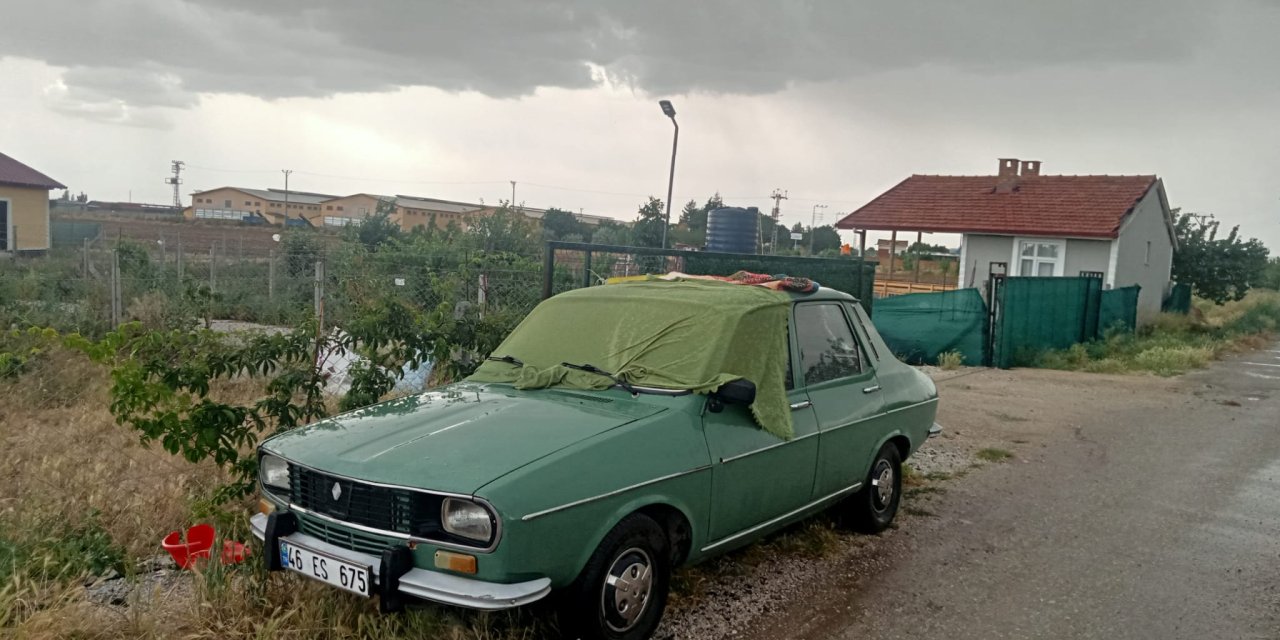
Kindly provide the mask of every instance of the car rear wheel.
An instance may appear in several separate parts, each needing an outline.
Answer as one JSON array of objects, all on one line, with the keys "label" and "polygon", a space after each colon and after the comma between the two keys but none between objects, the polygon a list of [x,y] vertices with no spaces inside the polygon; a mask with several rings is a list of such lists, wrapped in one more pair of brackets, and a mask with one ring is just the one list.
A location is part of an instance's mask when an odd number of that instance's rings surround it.
[{"label": "car rear wheel", "polygon": [[560,614],[561,623],[567,632],[566,637],[587,640],[642,640],[650,637],[657,628],[665,608],[671,567],[669,545],[663,530],[654,520],[642,514],[634,514],[627,517],[606,535],[575,582],[565,591]]},{"label": "car rear wheel", "polygon": [[843,519],[855,530],[873,534],[881,532],[891,524],[898,510],[901,497],[901,457],[897,446],[892,443],[886,443],[876,455],[862,488],[847,500],[841,507]]}]

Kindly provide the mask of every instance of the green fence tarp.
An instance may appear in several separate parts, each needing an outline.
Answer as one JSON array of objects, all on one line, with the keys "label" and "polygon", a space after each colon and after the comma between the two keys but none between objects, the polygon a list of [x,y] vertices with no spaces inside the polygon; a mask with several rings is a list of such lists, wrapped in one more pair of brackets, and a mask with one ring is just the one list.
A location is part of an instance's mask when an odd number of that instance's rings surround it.
[{"label": "green fence tarp", "polygon": [[991,362],[993,366],[1008,368],[1045,350],[1066,348],[1097,336],[1102,279],[1087,277],[1004,277],[996,294],[998,307],[991,338]]},{"label": "green fence tarp", "polygon": [[946,292],[908,294],[879,299],[876,303],[876,312],[872,322],[892,351],[903,361],[913,364],[936,364],[939,354],[951,351],[960,352],[965,365],[980,366],[984,359],[985,334],[988,317],[987,307],[977,289],[960,289]]},{"label": "green fence tarp", "polygon": [[85,239],[94,240],[101,234],[101,223],[95,222],[76,222],[51,220],[50,234],[52,246],[56,248],[67,247],[80,247]]},{"label": "green fence tarp", "polygon": [[1191,285],[1187,283],[1174,283],[1162,304],[1162,311],[1172,313],[1188,314],[1190,312],[1192,295]]},{"label": "green fence tarp", "polygon": [[1133,333],[1136,328],[1138,298],[1141,287],[1135,284],[1134,286],[1119,288],[1101,292],[1096,337],[1104,337],[1107,332],[1117,330]]},{"label": "green fence tarp", "polygon": [[[852,258],[824,258],[685,252],[683,271],[691,275],[716,275],[727,276],[741,270],[757,273],[803,277],[816,281],[822,286],[845,292],[859,299],[868,315],[872,315],[875,264]],[[860,278],[858,271],[859,267],[864,271]]]}]

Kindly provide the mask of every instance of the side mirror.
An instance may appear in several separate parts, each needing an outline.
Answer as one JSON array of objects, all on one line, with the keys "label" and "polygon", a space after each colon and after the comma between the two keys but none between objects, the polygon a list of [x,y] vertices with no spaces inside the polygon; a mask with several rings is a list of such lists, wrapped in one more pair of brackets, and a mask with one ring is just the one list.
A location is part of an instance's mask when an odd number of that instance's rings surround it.
[{"label": "side mirror", "polygon": [[708,400],[708,410],[714,413],[721,413],[725,404],[749,405],[753,403],[756,397],[756,386],[751,380],[740,378],[725,383],[718,389],[710,394]]}]

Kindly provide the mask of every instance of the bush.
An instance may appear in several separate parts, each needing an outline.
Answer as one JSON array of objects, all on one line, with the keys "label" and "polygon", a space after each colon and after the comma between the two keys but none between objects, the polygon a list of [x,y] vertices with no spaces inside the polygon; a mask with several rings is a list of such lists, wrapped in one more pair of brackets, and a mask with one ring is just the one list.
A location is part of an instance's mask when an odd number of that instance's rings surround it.
[{"label": "bush", "polygon": [[963,355],[956,351],[948,351],[938,355],[938,365],[941,369],[950,371],[957,369],[963,364]]}]

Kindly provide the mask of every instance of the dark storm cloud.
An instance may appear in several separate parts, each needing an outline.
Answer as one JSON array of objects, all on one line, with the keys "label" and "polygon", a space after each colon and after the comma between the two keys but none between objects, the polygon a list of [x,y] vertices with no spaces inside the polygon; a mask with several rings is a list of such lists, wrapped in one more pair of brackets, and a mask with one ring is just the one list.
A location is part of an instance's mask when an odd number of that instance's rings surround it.
[{"label": "dark storm cloud", "polygon": [[6,9],[7,28],[0,27],[0,55],[33,58],[66,68],[64,100],[91,103],[181,107],[193,104],[198,93],[238,93],[270,98],[385,90],[418,85],[504,97],[525,95],[540,87],[588,87],[601,82],[593,68],[647,93],[720,92],[754,94],[776,91],[796,82],[821,82],[924,65],[936,65],[976,73],[997,73],[1056,65],[1175,62],[1193,56],[1198,44],[1216,38],[1214,12],[1218,4],[1193,0],[1081,0],[1054,2],[981,0],[875,1],[663,1],[457,2],[314,0],[45,0],[19,3]]}]

